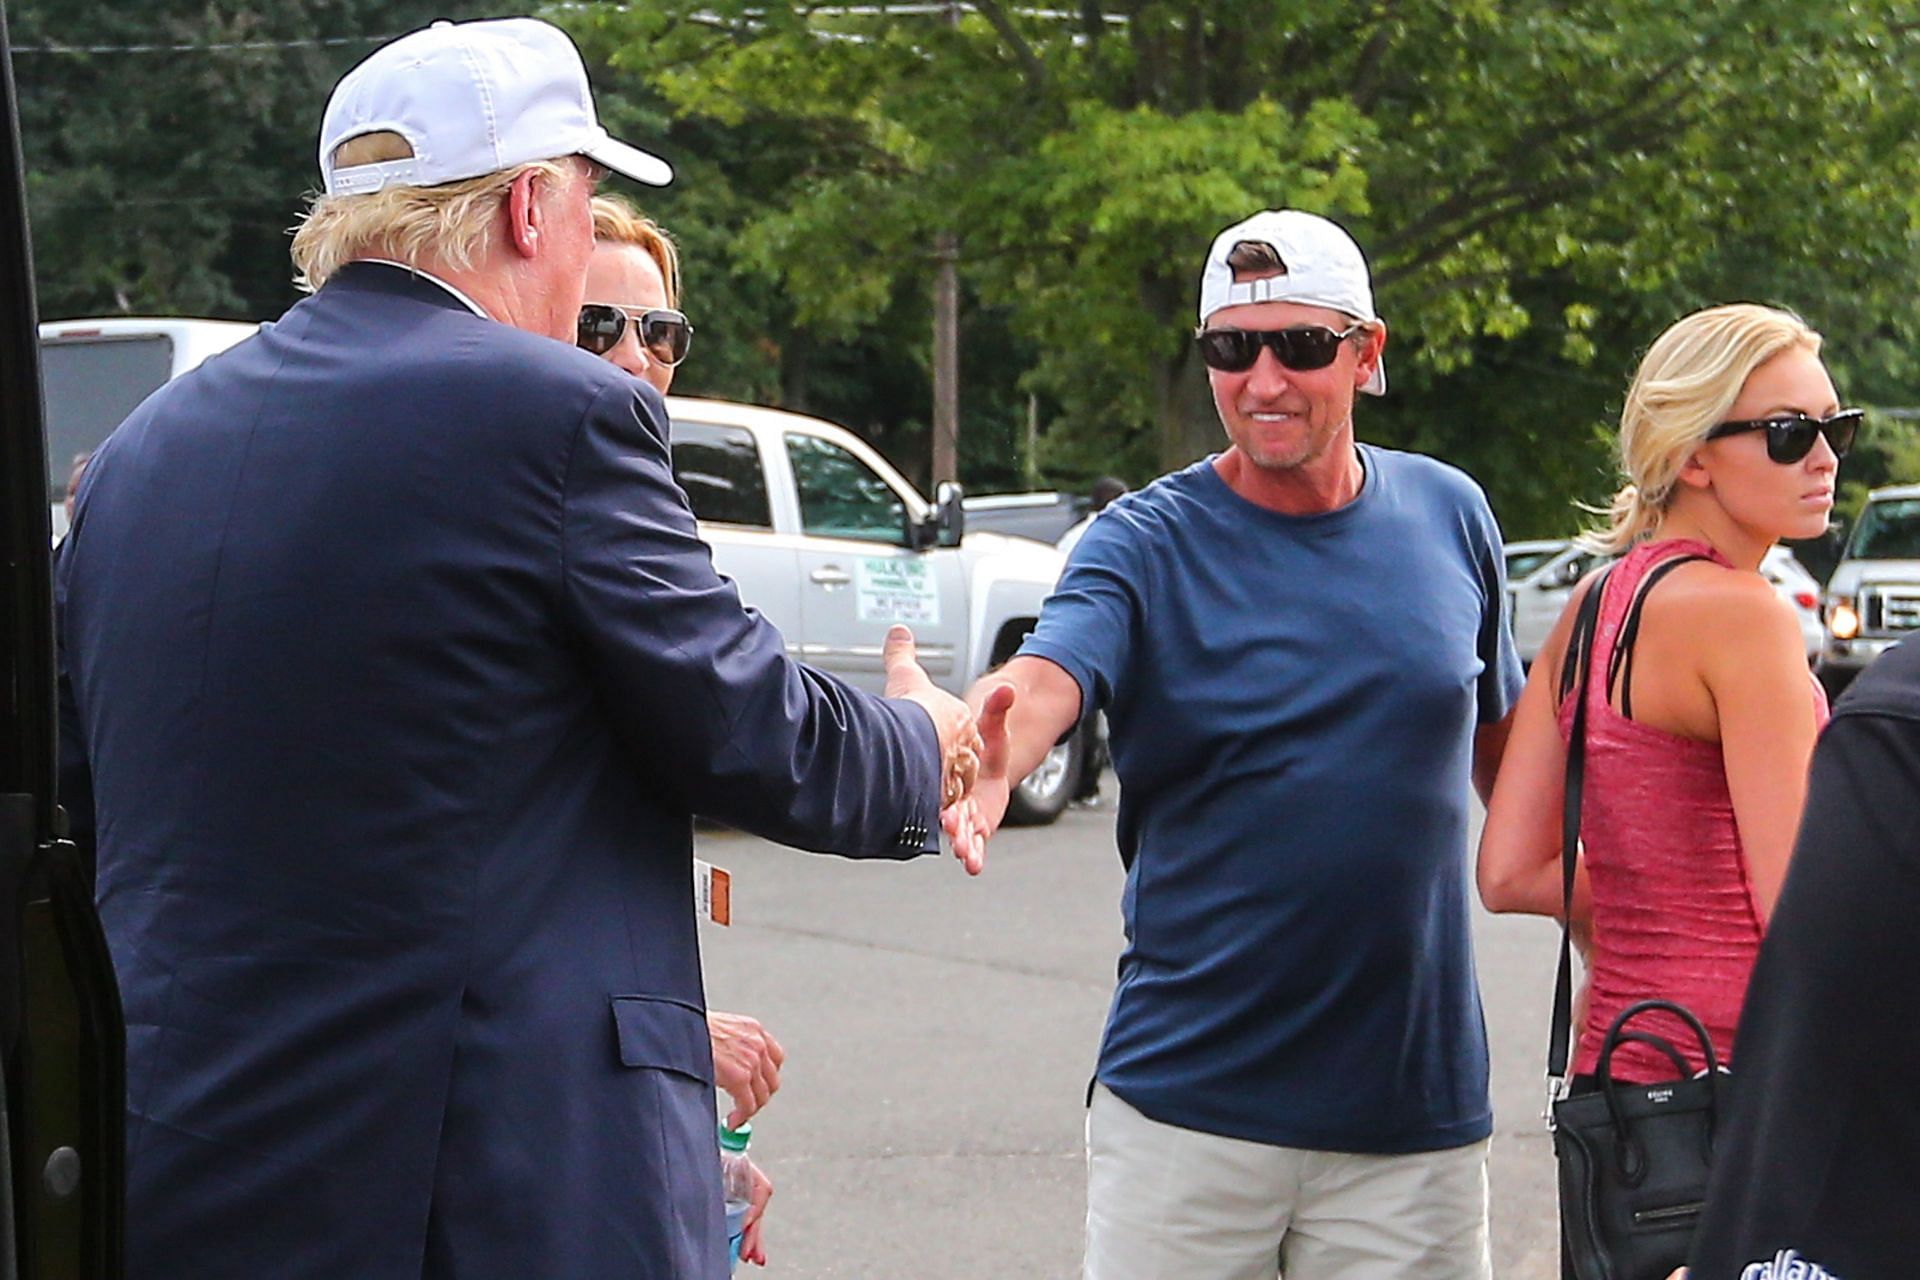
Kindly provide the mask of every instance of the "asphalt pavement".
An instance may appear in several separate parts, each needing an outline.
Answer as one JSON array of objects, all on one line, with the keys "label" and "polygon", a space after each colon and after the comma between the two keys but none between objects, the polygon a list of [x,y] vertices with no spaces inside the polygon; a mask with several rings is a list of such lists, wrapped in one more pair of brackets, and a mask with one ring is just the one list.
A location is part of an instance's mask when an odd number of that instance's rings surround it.
[{"label": "asphalt pavement", "polygon": [[[1071,810],[1052,828],[1003,831],[992,844],[986,873],[971,881],[951,857],[873,864],[800,853],[726,830],[702,830],[699,854],[733,873],[733,926],[702,926],[710,1004],[759,1016],[789,1053],[780,1093],[755,1122],[754,1155],[776,1182],[766,1245],[769,1280],[914,1276],[924,1280],[1078,1277],[1084,1207],[1083,1103],[1122,941],[1118,903],[1122,880],[1109,808]],[[1495,1121],[1492,1167],[1494,1262],[1499,1280],[1553,1280],[1556,1262],[1551,1156],[1539,1119],[1545,1035],[1557,931],[1546,921],[1482,916],[1476,922],[1479,970],[1492,1043]]]}]

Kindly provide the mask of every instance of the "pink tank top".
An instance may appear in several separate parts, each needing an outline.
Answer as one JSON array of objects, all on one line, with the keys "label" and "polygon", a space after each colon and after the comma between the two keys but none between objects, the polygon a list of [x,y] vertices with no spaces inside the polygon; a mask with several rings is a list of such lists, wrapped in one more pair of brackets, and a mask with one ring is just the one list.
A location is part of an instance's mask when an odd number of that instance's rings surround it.
[{"label": "pink tank top", "polygon": [[[1685,1005],[1703,1022],[1724,1065],[1732,1061],[1736,1025],[1762,935],[1735,820],[1719,742],[1695,741],[1625,717],[1610,705],[1606,685],[1609,659],[1634,595],[1649,569],[1678,555],[1699,555],[1731,568],[1727,561],[1703,541],[1669,540],[1636,547],[1612,571],[1601,601],[1589,680],[1582,838],[1592,895],[1593,928],[1588,1005],[1574,1066],[1576,1074],[1593,1074],[1605,1033],[1621,1010],[1642,999],[1663,998]],[[1652,1047],[1629,1043],[1616,1050],[1611,1071],[1618,1080],[1647,1083],[1674,1078],[1672,1062]],[[1657,1011],[1630,1025],[1670,1040],[1698,1072],[1705,1060],[1692,1033],[1670,1015]],[[1573,698],[1558,713],[1563,739],[1571,730]],[[1816,680],[1817,716],[1824,725],[1829,708]]]}]

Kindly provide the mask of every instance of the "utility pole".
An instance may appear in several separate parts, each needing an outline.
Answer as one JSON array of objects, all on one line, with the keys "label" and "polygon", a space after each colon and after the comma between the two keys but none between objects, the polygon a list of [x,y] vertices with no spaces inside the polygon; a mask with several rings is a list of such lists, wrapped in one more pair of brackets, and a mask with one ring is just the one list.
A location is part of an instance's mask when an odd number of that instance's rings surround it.
[{"label": "utility pole", "polygon": [[[846,0],[840,3],[813,3],[804,8],[807,28],[816,38],[864,42],[872,38],[865,28],[875,17],[944,20],[951,32],[961,31],[964,15],[971,13],[993,26],[999,36],[1018,51],[1032,81],[1044,79],[1045,68],[1010,25],[1009,15],[1025,22],[1068,23],[1083,28],[1076,40],[1095,40],[1108,28],[1125,30],[1134,18],[1127,13],[1108,13],[1090,0],[1083,4],[1033,6],[1030,0],[991,6],[983,14],[976,0]],[[958,237],[949,229],[935,233],[930,253],[934,261],[932,393],[930,477],[934,485],[957,479],[959,414]],[[1028,466],[1031,470],[1037,409],[1029,406]],[[749,17],[741,26],[754,35],[765,29],[763,17]],[[695,21],[732,31],[733,25],[710,16]],[[847,19],[862,25],[843,29],[836,24]]]},{"label": "utility pole", "polygon": [[[958,241],[952,231],[942,231],[936,237],[934,251],[936,267],[933,326],[933,393],[931,471],[932,487],[958,479],[957,439],[958,435],[958,378],[959,374],[958,329],[959,290],[957,277]],[[962,22],[959,0],[950,0],[945,9],[948,26],[957,30]]]},{"label": "utility pole", "polygon": [[957,239],[950,231],[938,234],[935,248],[936,270],[933,325],[933,429],[931,471],[934,486],[957,478],[958,395],[958,322]]}]

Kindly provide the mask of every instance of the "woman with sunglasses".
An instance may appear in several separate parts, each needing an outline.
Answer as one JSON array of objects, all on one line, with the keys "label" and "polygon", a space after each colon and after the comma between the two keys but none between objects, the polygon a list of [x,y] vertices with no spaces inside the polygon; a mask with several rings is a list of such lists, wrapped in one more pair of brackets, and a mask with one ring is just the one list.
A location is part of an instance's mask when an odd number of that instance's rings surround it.
[{"label": "woman with sunglasses", "polygon": [[[692,327],[678,305],[679,261],[674,243],[660,226],[615,197],[596,195],[592,201],[595,238],[577,330],[577,344],[647,382],[664,396],[690,347]],[[726,1124],[737,1129],[777,1091],[784,1050],[754,1017],[711,1009],[707,1015],[717,1085],[732,1096],[736,1105]],[[739,1241],[738,1258],[764,1267],[763,1216],[772,1192],[771,1180],[749,1160],[745,1166],[752,1181],[751,1198]]]},{"label": "woman with sunglasses", "polygon": [[[1591,1076],[1606,1029],[1627,1005],[1651,997],[1676,1001],[1700,1016],[1726,1063],[1759,943],[1780,891],[1805,796],[1811,750],[1828,712],[1792,613],[1756,569],[1778,539],[1815,537],[1826,530],[1839,466],[1862,416],[1841,408],[1819,355],[1820,337],[1789,312],[1740,303],[1700,311],[1673,324],[1648,350],[1628,392],[1618,437],[1628,484],[1613,501],[1610,524],[1582,541],[1617,560],[1603,584],[1588,677],[1581,857],[1573,905],[1575,936],[1589,929],[1589,977],[1574,1073]],[[1571,600],[1532,668],[1489,808],[1478,856],[1479,891],[1489,910],[1562,915],[1561,808],[1575,697],[1563,693],[1562,667],[1576,615],[1593,578]],[[1650,1045],[1628,1042],[1612,1059],[1616,1078],[1643,1084],[1674,1078],[1673,1063]],[[1657,1015],[1635,1026],[1667,1037],[1700,1070],[1702,1056],[1678,1023]]]},{"label": "woman with sunglasses", "polygon": [[596,245],[589,263],[584,303],[579,314],[577,344],[650,383],[664,395],[670,387],[676,367],[687,357],[693,328],[678,307],[679,259],[672,241],[658,225],[614,197],[596,196],[592,203]]}]

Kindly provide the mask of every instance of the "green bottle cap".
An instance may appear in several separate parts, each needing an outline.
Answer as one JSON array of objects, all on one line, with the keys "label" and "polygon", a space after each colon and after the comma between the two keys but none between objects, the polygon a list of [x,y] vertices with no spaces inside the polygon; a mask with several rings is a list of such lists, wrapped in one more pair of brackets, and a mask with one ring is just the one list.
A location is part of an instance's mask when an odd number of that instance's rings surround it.
[{"label": "green bottle cap", "polygon": [[723,1123],[719,1126],[719,1142],[722,1150],[730,1152],[745,1152],[748,1148],[752,1135],[751,1121],[745,1122],[737,1129],[731,1129]]}]

